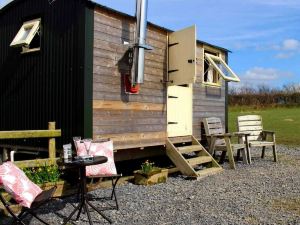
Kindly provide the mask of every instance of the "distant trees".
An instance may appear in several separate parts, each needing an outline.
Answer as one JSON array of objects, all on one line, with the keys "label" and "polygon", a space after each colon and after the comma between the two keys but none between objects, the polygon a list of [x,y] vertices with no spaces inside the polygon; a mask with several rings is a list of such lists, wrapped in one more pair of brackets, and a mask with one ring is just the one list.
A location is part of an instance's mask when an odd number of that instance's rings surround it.
[{"label": "distant trees", "polygon": [[276,88],[272,88],[266,85],[260,85],[255,88],[246,85],[239,87],[229,87],[229,105],[234,106],[239,105],[258,106],[256,107],[275,106],[282,105],[287,106],[300,105],[300,83],[292,83],[285,85],[280,89]]}]

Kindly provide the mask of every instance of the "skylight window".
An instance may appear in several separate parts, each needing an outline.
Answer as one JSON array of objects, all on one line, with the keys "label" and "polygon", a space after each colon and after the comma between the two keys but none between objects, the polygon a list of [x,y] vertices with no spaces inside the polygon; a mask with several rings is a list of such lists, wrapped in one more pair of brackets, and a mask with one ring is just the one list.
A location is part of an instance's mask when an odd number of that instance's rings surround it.
[{"label": "skylight window", "polygon": [[213,68],[220,74],[223,79],[227,81],[240,82],[240,80],[239,78],[230,68],[223,60],[221,57],[205,53],[205,57]]},{"label": "skylight window", "polygon": [[28,21],[23,23],[22,27],[21,27],[16,35],[10,45],[12,47],[23,47],[23,52],[35,50],[39,50],[40,48],[39,49],[40,46],[35,44],[34,49],[31,49],[31,46],[30,46],[34,39],[36,39],[36,36],[39,35],[40,25],[41,20],[40,19],[36,19],[34,20]]}]

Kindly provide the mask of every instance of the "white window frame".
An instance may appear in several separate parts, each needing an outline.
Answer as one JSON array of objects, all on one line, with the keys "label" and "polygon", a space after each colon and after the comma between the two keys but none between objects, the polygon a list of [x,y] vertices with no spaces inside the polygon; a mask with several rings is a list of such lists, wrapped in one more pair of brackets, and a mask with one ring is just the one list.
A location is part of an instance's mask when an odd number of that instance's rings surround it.
[{"label": "white window frame", "polygon": [[[223,60],[221,57],[212,55],[208,53],[205,53],[205,57],[214,68],[221,76],[223,79],[227,81],[240,82],[240,80],[239,78],[231,69]],[[216,64],[214,60],[216,60],[220,62],[226,69],[230,74],[232,76],[226,76],[219,68]]]},{"label": "white window frame", "polygon": [[[37,19],[36,19],[24,22],[23,24],[14,38],[10,45],[12,47],[23,47],[28,49],[27,47],[29,46],[34,37],[38,31],[40,27],[41,18]],[[29,33],[28,34],[25,38],[22,38],[26,29],[27,30],[30,29]]]}]

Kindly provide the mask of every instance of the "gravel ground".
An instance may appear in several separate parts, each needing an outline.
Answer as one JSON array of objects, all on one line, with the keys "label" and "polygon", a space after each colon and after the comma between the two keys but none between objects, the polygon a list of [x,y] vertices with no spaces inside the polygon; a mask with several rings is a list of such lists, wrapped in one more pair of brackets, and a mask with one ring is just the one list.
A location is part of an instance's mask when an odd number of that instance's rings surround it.
[{"label": "gravel ground", "polygon": [[[260,150],[252,150],[253,164],[247,166],[238,161],[236,170],[231,170],[226,162],[223,166],[225,170],[221,173],[198,180],[188,180],[180,175],[169,177],[167,183],[150,186],[138,186],[130,183],[117,187],[117,193],[120,207],[119,211],[114,210],[104,211],[105,215],[112,219],[116,225],[209,225],[218,224],[222,225],[265,224],[288,224],[293,225],[300,224],[300,147],[294,147],[278,146],[279,163],[273,163],[271,150],[266,149],[266,159],[260,159]],[[53,201],[40,211],[40,215],[52,224],[60,224],[65,215],[69,214],[73,208],[69,202],[74,202],[75,198],[65,198],[67,199]],[[96,214],[92,213],[93,221],[103,224],[109,224]],[[82,214],[79,222],[73,223],[83,225],[88,224],[86,214]],[[109,190],[96,190],[93,195],[103,196]],[[1,219],[0,223],[9,225],[11,220],[7,219]],[[29,219],[30,224],[40,224],[36,219]]]}]

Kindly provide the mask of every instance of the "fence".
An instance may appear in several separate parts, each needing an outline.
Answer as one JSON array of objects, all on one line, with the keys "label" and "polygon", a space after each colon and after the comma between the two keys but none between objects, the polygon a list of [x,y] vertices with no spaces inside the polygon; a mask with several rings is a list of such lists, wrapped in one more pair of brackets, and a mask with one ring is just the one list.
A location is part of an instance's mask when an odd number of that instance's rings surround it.
[{"label": "fence", "polygon": [[[49,138],[48,145],[48,157],[50,158],[42,159],[31,160],[17,161],[15,163],[16,165],[21,168],[32,167],[37,167],[46,163],[48,164],[46,165],[56,164],[57,160],[56,155],[56,142],[55,138],[60,137],[61,137],[61,130],[55,128],[56,124],[55,122],[49,122],[48,125],[48,130],[33,130],[11,131],[0,131],[0,139],[17,139],[38,138]],[[3,160],[7,160],[8,158],[8,152],[7,148],[3,148]]]}]

